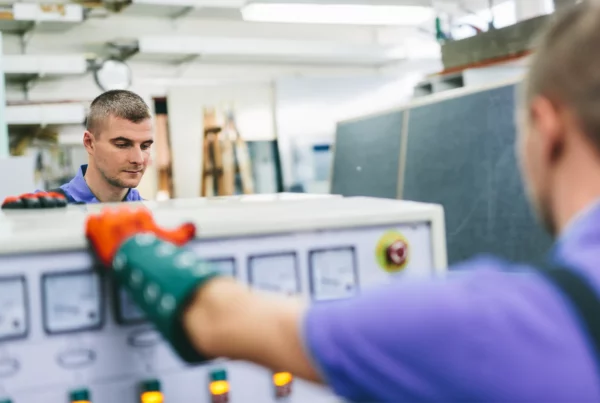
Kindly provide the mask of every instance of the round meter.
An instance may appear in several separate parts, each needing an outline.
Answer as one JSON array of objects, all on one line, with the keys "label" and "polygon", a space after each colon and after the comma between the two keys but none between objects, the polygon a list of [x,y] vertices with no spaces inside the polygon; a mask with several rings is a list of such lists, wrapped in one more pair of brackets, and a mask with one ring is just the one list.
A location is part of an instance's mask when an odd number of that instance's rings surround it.
[{"label": "round meter", "polygon": [[85,271],[81,272],[47,274],[43,276],[43,298],[44,322],[45,330],[51,334],[72,332],[96,329],[100,327],[102,323],[101,281],[97,273]]},{"label": "round meter", "polygon": [[24,277],[16,277],[14,278],[0,278],[0,340],[12,339],[25,337],[27,333],[27,327],[28,321],[27,312],[26,287]]},{"label": "round meter", "polygon": [[353,247],[336,248],[311,251],[309,256],[310,270],[310,278],[311,290],[314,300],[320,301],[342,299],[354,296],[358,290],[358,286],[357,271],[355,257],[355,251]]},{"label": "round meter", "polygon": [[296,294],[300,291],[300,287],[297,268],[297,261],[295,253],[283,253],[277,254],[254,256],[249,257],[249,280],[252,287],[261,291],[291,296]]}]

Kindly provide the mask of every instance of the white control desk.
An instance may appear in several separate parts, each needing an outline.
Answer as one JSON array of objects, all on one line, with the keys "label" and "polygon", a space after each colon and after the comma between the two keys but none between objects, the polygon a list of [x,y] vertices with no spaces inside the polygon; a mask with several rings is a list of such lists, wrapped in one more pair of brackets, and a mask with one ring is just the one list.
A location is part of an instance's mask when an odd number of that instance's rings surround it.
[{"label": "white control desk", "polygon": [[[48,211],[13,211],[0,213],[0,402],[5,397],[14,403],[71,402],[70,393],[75,390],[87,392],[87,400],[96,403],[159,403],[140,398],[140,384],[146,381],[159,385],[165,403],[262,402],[324,403],[336,400],[328,390],[294,379],[288,396],[278,398],[272,374],[263,368],[244,362],[216,361],[193,367],[186,366],[160,338],[125,294],[116,288],[107,276],[101,276],[93,269],[84,233],[86,215],[106,206],[88,205]],[[228,274],[260,290],[298,296],[314,303],[354,297],[366,288],[390,281],[396,276],[425,275],[444,272],[446,257],[443,211],[440,206],[393,200],[361,198],[263,196],[265,197],[185,200],[146,204],[154,213],[158,224],[173,226],[190,220],[198,225],[198,237],[189,245],[197,254]],[[215,370],[227,378],[228,393],[221,395],[211,393],[225,390],[213,387],[211,375]]]}]

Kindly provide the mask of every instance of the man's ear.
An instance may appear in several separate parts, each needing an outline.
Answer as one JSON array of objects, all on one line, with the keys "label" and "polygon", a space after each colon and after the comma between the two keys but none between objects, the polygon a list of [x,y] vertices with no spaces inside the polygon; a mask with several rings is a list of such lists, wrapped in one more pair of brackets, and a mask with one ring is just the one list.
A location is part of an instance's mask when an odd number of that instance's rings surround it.
[{"label": "man's ear", "polygon": [[83,144],[89,154],[93,153],[95,144],[94,143],[94,135],[88,131],[85,131],[83,138]]},{"label": "man's ear", "polygon": [[554,161],[560,154],[563,148],[566,134],[566,125],[564,111],[550,100],[542,96],[538,96],[531,102],[530,107],[531,121],[535,131],[535,136],[538,136],[537,142],[544,159],[548,162]]}]

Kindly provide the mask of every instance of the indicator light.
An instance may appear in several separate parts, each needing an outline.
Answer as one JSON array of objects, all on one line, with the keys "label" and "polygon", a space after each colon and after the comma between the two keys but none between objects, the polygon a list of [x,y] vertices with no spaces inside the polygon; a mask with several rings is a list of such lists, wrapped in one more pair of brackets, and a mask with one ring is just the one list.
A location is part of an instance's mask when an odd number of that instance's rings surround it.
[{"label": "indicator light", "polygon": [[141,387],[141,391],[140,398],[141,403],[164,403],[164,396],[161,390],[161,386],[160,381],[156,380],[150,380],[142,383]]},{"label": "indicator light", "polygon": [[229,401],[229,383],[227,379],[227,372],[223,369],[215,370],[210,373],[210,382],[209,387],[211,398],[212,403],[225,403]]},{"label": "indicator light", "polygon": [[292,390],[293,376],[290,372],[279,372],[272,375],[273,383],[275,387],[275,392],[276,398],[282,398],[287,397],[291,394]]},{"label": "indicator light", "polygon": [[90,392],[86,389],[80,389],[78,390],[72,391],[70,394],[70,402],[73,403],[91,403],[91,401]]}]

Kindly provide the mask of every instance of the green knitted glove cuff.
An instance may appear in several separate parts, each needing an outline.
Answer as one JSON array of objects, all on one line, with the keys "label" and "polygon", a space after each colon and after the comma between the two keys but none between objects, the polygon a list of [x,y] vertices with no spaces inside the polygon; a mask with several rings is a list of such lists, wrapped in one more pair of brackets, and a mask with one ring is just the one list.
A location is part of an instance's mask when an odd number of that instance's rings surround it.
[{"label": "green knitted glove cuff", "polygon": [[158,239],[154,234],[137,234],[123,243],[117,252],[113,261],[114,274],[121,286],[125,288],[140,308],[144,311],[148,318],[183,360],[189,363],[197,363],[207,360],[192,346],[182,323],[182,315],[198,288],[208,280],[221,274],[212,270],[209,264],[201,261],[193,252]]}]

